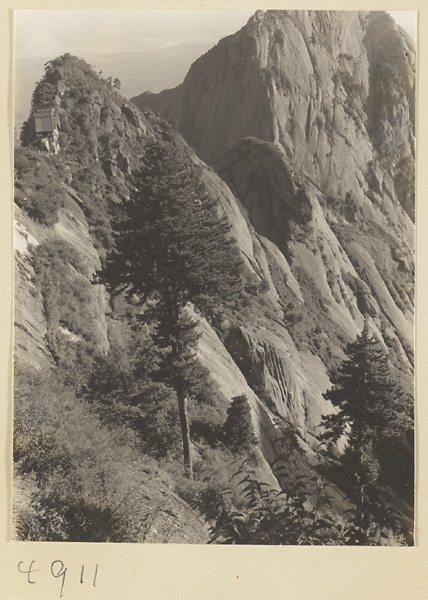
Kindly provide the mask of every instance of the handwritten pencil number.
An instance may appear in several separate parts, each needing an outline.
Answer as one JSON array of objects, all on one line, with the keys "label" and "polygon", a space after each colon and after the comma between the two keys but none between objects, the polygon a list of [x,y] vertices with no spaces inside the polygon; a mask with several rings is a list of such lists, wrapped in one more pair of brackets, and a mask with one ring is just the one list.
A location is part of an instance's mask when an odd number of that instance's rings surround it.
[{"label": "handwritten pencil number", "polygon": [[[92,584],[94,588],[95,586],[96,588],[96,582],[98,571],[98,563],[95,567],[94,575]],[[82,585],[84,582],[84,573],[85,565],[82,565],[81,571],[80,582]]]},{"label": "handwritten pencil number", "polygon": [[53,577],[57,578],[62,577],[61,587],[60,594],[60,598],[64,597],[63,596],[63,590],[66,576],[67,572],[67,568],[64,567],[64,563],[60,560],[57,560],[52,562],[51,567],[51,572],[53,576]]},{"label": "handwritten pencil number", "polygon": [[[56,560],[51,563],[50,567],[51,575],[56,579],[61,579],[60,598],[64,598],[64,587],[67,575],[68,568],[65,565],[62,560]],[[34,567],[36,560],[32,560],[29,564],[28,568],[26,568],[23,561],[19,561],[17,566],[20,573],[27,576],[27,583],[32,585],[36,584],[36,578],[34,574],[42,570]],[[92,581],[92,586],[96,588],[96,584],[99,564],[96,564],[93,574]],[[80,584],[85,584],[85,565],[82,563],[80,574]]]},{"label": "handwritten pencil number", "polygon": [[18,570],[19,572],[27,575],[27,582],[30,584],[35,584],[36,582],[37,581],[31,579],[32,572],[33,573],[38,571],[41,569],[33,569],[33,566],[35,562],[34,560],[31,562],[28,570],[25,570],[22,566],[24,561],[20,561],[18,564]]}]

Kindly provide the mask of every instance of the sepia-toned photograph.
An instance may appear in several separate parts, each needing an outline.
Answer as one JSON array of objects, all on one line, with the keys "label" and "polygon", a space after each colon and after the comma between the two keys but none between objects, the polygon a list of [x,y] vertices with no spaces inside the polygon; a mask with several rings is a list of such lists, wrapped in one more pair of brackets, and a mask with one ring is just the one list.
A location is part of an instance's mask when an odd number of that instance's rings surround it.
[{"label": "sepia-toned photograph", "polygon": [[414,546],[414,308],[416,12],[280,10],[20,10],[14,13],[14,269],[13,540],[23,541],[316,546]]}]

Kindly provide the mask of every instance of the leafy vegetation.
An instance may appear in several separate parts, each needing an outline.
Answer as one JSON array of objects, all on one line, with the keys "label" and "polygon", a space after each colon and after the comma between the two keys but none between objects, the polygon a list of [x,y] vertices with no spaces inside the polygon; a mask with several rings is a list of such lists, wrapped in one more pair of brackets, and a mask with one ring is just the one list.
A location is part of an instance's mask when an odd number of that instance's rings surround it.
[{"label": "leafy vegetation", "polygon": [[95,292],[88,279],[88,273],[84,258],[75,248],[66,242],[58,240],[50,242],[47,241],[35,247],[32,253],[32,264],[35,275],[35,283],[41,294],[47,328],[46,337],[51,354],[56,364],[66,361],[71,362],[85,362],[84,356],[91,357],[100,342],[97,323],[99,315],[93,311]]},{"label": "leafy vegetation", "polygon": [[224,442],[233,454],[249,454],[257,442],[257,439],[253,428],[250,409],[247,398],[243,395],[233,398],[227,413],[227,418],[223,428]]},{"label": "leafy vegetation", "polygon": [[15,203],[37,222],[50,228],[58,221],[58,211],[62,206],[65,198],[65,194],[61,187],[55,164],[55,159],[47,160],[41,160],[38,152],[32,148],[22,148],[18,147],[15,152]]},{"label": "leafy vegetation", "polygon": [[302,545],[315,545],[332,543],[338,536],[333,534],[333,520],[325,510],[330,503],[328,496],[322,486],[314,497],[308,495],[302,477],[301,484],[295,494],[290,494],[276,489],[247,475],[239,483],[240,490],[245,502],[244,509],[238,510],[226,505],[221,506],[219,514],[211,531],[211,542],[226,544]]},{"label": "leafy vegetation", "polygon": [[106,428],[93,411],[53,375],[28,371],[17,375],[15,396],[14,453],[16,485],[15,504],[17,508],[16,527],[20,539],[50,541],[136,541],[142,538],[147,514],[141,501],[141,492],[155,464],[138,450],[138,443],[132,431],[117,424],[114,428]]},{"label": "leafy vegetation", "polygon": [[398,521],[392,510],[386,511],[384,505],[370,505],[371,510],[377,515],[379,523],[372,522],[372,529],[362,535],[356,511],[349,509],[341,512],[333,505],[331,488],[318,477],[300,477],[294,492],[279,491],[268,484],[247,475],[237,484],[243,500],[243,506],[239,509],[224,503],[217,508],[218,514],[211,529],[210,538],[212,543],[228,544],[299,545],[391,545],[403,543],[406,537],[399,530]]}]

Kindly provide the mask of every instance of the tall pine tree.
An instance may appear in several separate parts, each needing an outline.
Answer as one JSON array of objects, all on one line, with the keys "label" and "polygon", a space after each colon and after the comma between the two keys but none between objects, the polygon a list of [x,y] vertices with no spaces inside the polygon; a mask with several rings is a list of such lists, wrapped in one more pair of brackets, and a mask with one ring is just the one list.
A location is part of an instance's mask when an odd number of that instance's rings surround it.
[{"label": "tall pine tree", "polygon": [[363,330],[354,343],[349,343],[345,350],[347,358],[342,364],[338,372],[332,379],[333,387],[323,395],[339,410],[335,413],[323,418],[324,432],[319,437],[321,441],[336,442],[345,434],[347,441],[342,461],[349,471],[355,491],[355,500],[357,508],[357,520],[361,531],[367,531],[369,515],[367,507],[368,487],[378,479],[379,467],[374,448],[379,439],[392,434],[397,431],[404,408],[404,394],[394,379],[389,366],[387,356],[379,342],[369,332],[366,323]]},{"label": "tall pine tree", "polygon": [[342,364],[338,372],[332,379],[333,387],[323,395],[339,409],[337,413],[324,418],[324,423],[326,430],[322,437],[327,440],[337,441],[346,431],[349,435],[348,446],[363,446],[367,440],[384,433],[393,428],[402,407],[402,393],[394,379],[389,366],[387,356],[380,344],[369,332],[366,324],[362,332],[355,342],[348,344],[345,350],[347,358]]},{"label": "tall pine tree", "polygon": [[241,289],[239,270],[240,261],[233,240],[229,235],[230,227],[225,217],[221,216],[214,200],[205,193],[198,167],[194,165],[186,148],[178,137],[168,142],[155,141],[149,144],[142,161],[142,168],[135,178],[135,191],[125,204],[124,219],[116,226],[114,250],[108,257],[100,278],[114,291],[124,291],[129,298],[145,306],[145,314],[150,317],[155,325],[154,340],[162,352],[161,373],[167,383],[173,387],[177,395],[185,469],[189,477],[193,477],[187,404],[201,375],[195,355],[198,336],[189,307],[190,302],[208,318],[218,309],[219,305],[232,299]]}]

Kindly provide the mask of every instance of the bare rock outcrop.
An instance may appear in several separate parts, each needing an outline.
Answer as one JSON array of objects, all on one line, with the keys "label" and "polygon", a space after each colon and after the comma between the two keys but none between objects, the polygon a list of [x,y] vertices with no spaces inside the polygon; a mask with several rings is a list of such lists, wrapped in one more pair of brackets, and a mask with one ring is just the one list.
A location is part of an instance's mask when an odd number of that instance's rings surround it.
[{"label": "bare rock outcrop", "polygon": [[[283,306],[290,302],[297,306],[302,285],[307,289],[302,298],[304,312],[309,313],[319,304],[319,327],[329,334],[334,331],[350,342],[361,329],[364,319],[371,316],[380,335],[392,326],[394,339],[405,365],[410,366],[406,355],[411,359],[413,311],[409,297],[412,293],[412,268],[406,269],[399,257],[403,248],[406,256],[410,257],[413,240],[413,228],[408,217],[397,204],[388,197],[384,198],[381,206],[374,205],[366,196],[360,201],[356,195],[348,195],[343,206],[340,200],[329,197],[287,158],[281,146],[250,138],[237,143],[217,164],[219,173],[243,204],[257,233],[266,238],[283,254],[282,260],[290,274],[282,267],[282,276],[286,282],[279,285],[277,273],[274,281]],[[401,269],[400,290],[395,290],[393,284],[398,264]],[[395,229],[395,240],[391,236],[391,228]],[[313,289],[311,297],[308,287]],[[268,257],[271,249],[266,248]]]},{"label": "bare rock outcrop", "polygon": [[15,248],[16,252],[15,269],[15,356],[21,366],[28,364],[37,369],[53,368],[54,360],[49,341],[49,328],[55,326],[55,334],[63,338],[78,342],[80,338],[58,323],[48,324],[43,292],[38,284],[31,257],[32,250],[41,244],[64,242],[78,254],[84,266],[84,272],[73,271],[71,276],[78,287],[85,283],[90,292],[84,308],[86,314],[88,339],[104,353],[109,349],[106,318],[107,304],[103,286],[92,286],[89,282],[95,272],[100,266],[99,257],[89,234],[89,230],[83,211],[72,195],[69,196],[65,207],[60,211],[58,221],[52,229],[39,226],[17,207],[15,211]]},{"label": "bare rock outcrop", "polygon": [[211,50],[194,63],[182,84],[176,88],[156,94],[143,94],[132,100],[139,106],[147,106],[162,113],[166,118],[176,123],[186,139],[206,162],[213,163],[242,138],[252,137],[281,144],[288,158],[298,165],[327,193],[344,196],[351,191],[361,198],[365,171],[374,154],[379,154],[383,168],[392,179],[394,196],[399,199],[409,214],[413,214],[413,191],[415,50],[411,41],[386,12],[258,11],[239,32],[222,40]]}]

